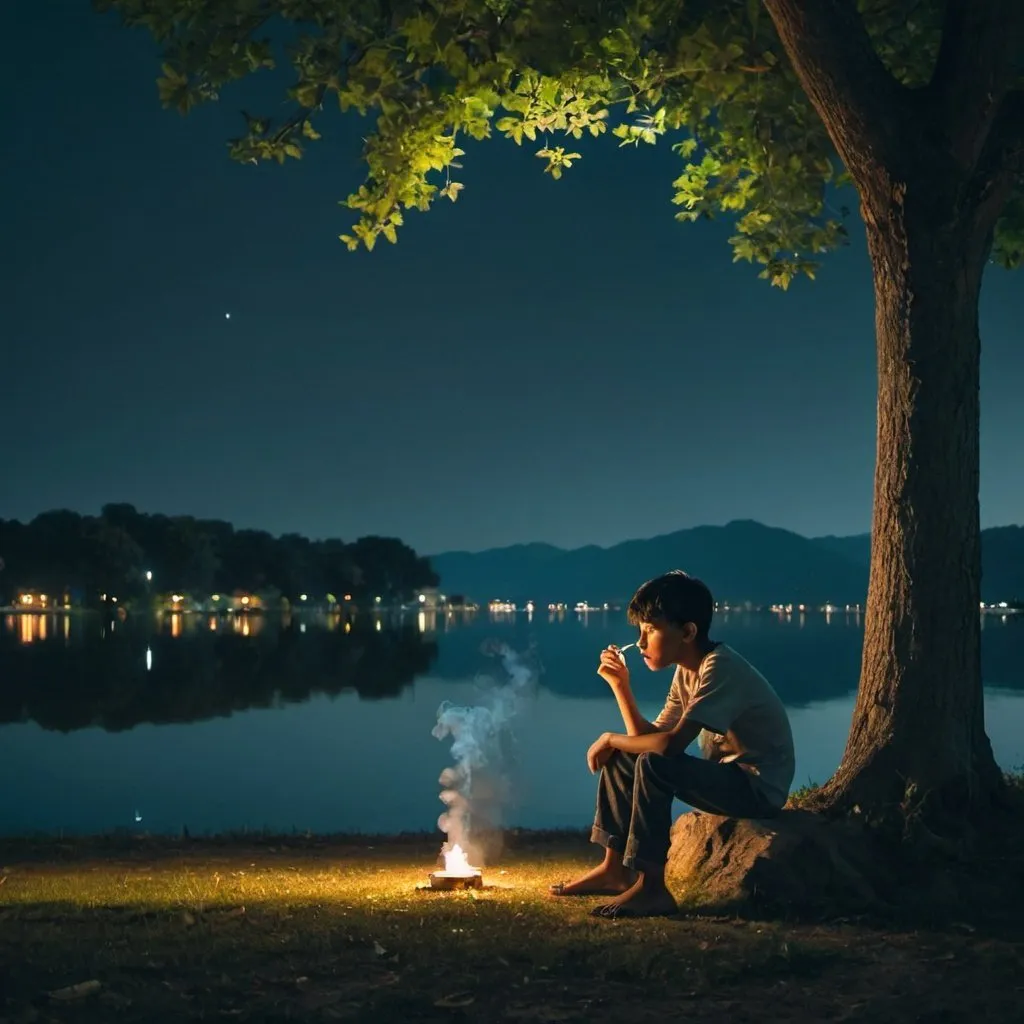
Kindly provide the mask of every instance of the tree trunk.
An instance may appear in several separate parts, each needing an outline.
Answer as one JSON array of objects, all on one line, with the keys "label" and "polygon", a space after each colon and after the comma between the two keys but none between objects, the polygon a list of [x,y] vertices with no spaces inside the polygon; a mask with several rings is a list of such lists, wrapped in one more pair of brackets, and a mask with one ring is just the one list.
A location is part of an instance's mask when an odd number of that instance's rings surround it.
[{"label": "tree trunk", "polygon": [[973,210],[958,209],[957,189],[938,186],[936,166],[921,165],[908,184],[893,181],[882,172],[860,187],[875,284],[878,382],[877,443],[871,561],[861,679],[850,735],[841,765],[820,795],[819,806],[836,811],[859,809],[871,818],[893,810],[955,820],[984,807],[1002,780],[985,733],[980,658],[979,389],[980,352],[978,308],[981,281],[991,236]]},{"label": "tree trunk", "polygon": [[995,224],[1017,177],[1021,143],[1013,39],[1024,26],[1024,6],[1004,0],[947,4],[940,51],[927,88],[902,85],[880,59],[856,5],[848,0],[764,0],[792,66],[859,191],[874,273],[879,389],[871,568],[860,686],[847,748],[839,768],[815,801],[819,808],[838,813],[859,809],[871,819],[898,809],[903,820],[962,821],[986,806],[1003,781],[985,732],[980,659],[979,387],[980,367],[978,300]]}]

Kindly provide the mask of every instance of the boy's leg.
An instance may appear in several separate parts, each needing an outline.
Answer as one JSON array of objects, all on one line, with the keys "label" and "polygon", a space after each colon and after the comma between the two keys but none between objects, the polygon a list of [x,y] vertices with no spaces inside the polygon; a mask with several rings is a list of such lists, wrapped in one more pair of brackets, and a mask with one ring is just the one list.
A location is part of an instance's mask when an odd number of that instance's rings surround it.
[{"label": "boy's leg", "polygon": [[768,805],[756,794],[742,770],[737,765],[721,765],[683,754],[671,758],[653,754],[641,754],[635,759],[632,813],[623,862],[641,873],[638,881],[627,891],[594,912],[601,916],[650,916],[675,912],[676,905],[665,883],[665,866],[669,849],[672,800],[678,798],[703,810],[728,816],[757,817],[769,814]]},{"label": "boy's leg", "polygon": [[624,866],[623,857],[629,833],[633,805],[635,756],[616,751],[607,761],[600,774],[594,823],[591,835],[592,841],[604,847],[605,854],[601,864],[573,881],[552,885],[551,890],[554,895],[615,895],[628,889],[635,877],[632,870]]},{"label": "boy's leg", "polygon": [[637,755],[614,751],[606,762],[600,773],[594,822],[591,834],[591,841],[621,854],[625,851],[632,817],[635,786],[635,769]]},{"label": "boy's leg", "polygon": [[641,754],[637,759],[634,775],[633,814],[625,852],[625,863],[630,864],[637,859],[650,863],[664,863],[667,859],[673,797],[699,810],[728,817],[745,818],[766,817],[773,813],[772,808],[754,789],[743,769],[732,763],[723,764],[684,754],[668,757],[655,754]]}]

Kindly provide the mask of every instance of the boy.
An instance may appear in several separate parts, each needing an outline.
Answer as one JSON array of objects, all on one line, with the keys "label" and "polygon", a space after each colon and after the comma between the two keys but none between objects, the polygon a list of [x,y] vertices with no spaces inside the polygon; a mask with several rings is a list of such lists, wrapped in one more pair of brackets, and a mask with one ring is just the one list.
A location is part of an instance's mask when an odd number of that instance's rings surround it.
[{"label": "boy", "polygon": [[[709,638],[714,602],[707,585],[678,569],[642,584],[630,602],[627,621],[639,628],[638,646],[650,671],[676,666],[665,706],[653,723],[641,716],[630,687],[630,675],[623,655],[613,646],[602,652],[598,673],[611,686],[627,732],[602,734],[588,750],[587,761],[592,772],[601,771],[592,841],[606,847],[603,863],[576,880],[551,886],[554,896],[599,895],[616,897],[593,912],[599,916],[651,916],[675,913],[677,908],[665,882],[673,797],[708,813],[740,818],[762,818],[774,815],[785,804],[795,768],[792,735],[785,707],[764,677],[732,649]],[[684,751],[700,733],[703,760]]]}]

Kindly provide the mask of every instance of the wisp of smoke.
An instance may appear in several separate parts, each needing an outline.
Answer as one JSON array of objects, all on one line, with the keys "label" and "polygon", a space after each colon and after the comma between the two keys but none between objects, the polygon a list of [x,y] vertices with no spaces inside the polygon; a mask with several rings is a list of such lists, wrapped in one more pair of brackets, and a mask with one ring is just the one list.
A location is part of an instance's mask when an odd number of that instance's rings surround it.
[{"label": "wisp of smoke", "polygon": [[508,728],[536,680],[536,673],[523,657],[504,644],[494,644],[485,649],[500,658],[508,678],[506,683],[489,691],[486,704],[472,707],[457,706],[447,702],[441,703],[432,735],[439,739],[452,736],[451,752],[455,763],[442,771],[439,781],[442,788],[440,799],[447,806],[438,819],[438,828],[448,836],[448,846],[458,844],[468,852],[474,845],[472,836],[474,816],[479,824],[493,824],[504,796],[501,766],[503,741],[507,738]]}]

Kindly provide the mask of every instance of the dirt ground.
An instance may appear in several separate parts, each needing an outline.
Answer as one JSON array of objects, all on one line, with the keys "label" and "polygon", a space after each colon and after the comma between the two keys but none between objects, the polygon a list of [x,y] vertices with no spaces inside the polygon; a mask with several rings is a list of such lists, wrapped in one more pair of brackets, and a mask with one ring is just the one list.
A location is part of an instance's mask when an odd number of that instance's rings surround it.
[{"label": "dirt ground", "polygon": [[509,1022],[639,1021],[807,1021],[1024,1022],[1024,932],[993,932],[955,921],[939,929],[894,928],[866,920],[768,921],[715,916],[684,891],[677,917],[639,921],[601,920],[590,915],[596,899],[555,899],[547,894],[548,882],[570,877],[595,859],[583,836],[512,832],[501,855],[485,868],[483,892],[436,893],[423,890],[439,849],[434,837],[353,838],[247,837],[220,840],[118,839],[0,843],[0,1024],[66,1021],[291,1020]]}]

